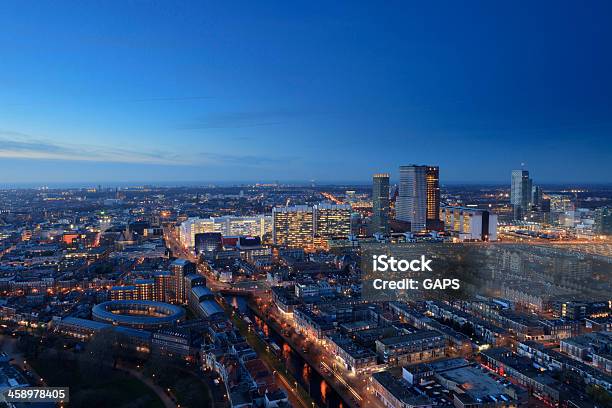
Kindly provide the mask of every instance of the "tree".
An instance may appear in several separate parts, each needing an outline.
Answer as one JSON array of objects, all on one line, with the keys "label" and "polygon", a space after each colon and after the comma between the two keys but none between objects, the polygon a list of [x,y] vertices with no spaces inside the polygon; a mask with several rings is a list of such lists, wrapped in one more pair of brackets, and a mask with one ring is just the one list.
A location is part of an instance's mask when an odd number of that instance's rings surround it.
[{"label": "tree", "polygon": [[20,352],[27,358],[34,358],[38,356],[39,346],[39,340],[27,334],[20,337],[17,343],[17,347]]},{"label": "tree", "polygon": [[65,342],[60,338],[56,338],[52,344],[52,348],[48,348],[48,350],[53,350],[52,355],[58,365],[65,366],[66,362],[68,359]]},{"label": "tree", "polygon": [[154,381],[164,386],[171,384],[174,378],[174,369],[169,363],[169,361],[162,356],[156,353],[152,353],[151,355],[144,365],[144,375],[151,377],[155,380]]},{"label": "tree", "polygon": [[602,406],[612,406],[612,393],[611,393],[602,387],[598,385],[593,384],[589,384],[586,388],[587,395],[591,397],[596,403],[602,404]]},{"label": "tree", "polygon": [[181,396],[180,397],[181,406],[185,405],[187,407],[197,407],[201,403],[203,390],[191,381],[185,378],[186,379],[178,379],[175,384],[173,388],[176,390],[176,394]]},{"label": "tree", "polygon": [[90,378],[94,378],[102,374],[108,373],[112,360],[113,366],[115,365],[113,348],[117,337],[115,331],[111,328],[104,329],[94,335],[85,348],[85,352],[84,356],[81,360],[81,369],[84,375],[90,374]]}]

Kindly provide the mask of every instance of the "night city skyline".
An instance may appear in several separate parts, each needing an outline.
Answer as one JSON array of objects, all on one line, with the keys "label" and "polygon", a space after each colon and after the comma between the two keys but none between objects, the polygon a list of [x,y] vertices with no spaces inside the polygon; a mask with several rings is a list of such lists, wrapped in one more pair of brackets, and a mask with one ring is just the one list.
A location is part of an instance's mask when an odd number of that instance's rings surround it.
[{"label": "night city skyline", "polygon": [[0,408],[612,408],[612,1],[414,2],[403,0],[342,2],[93,0],[18,1],[0,1]]},{"label": "night city skyline", "polygon": [[328,4],[324,9],[309,3],[296,4],[239,2],[233,5],[202,3],[161,4],[147,3],[79,4],[42,2],[34,9],[16,1],[0,5],[0,51],[4,57],[0,70],[0,186],[121,184],[143,182],[164,184],[250,182],[368,183],[372,172],[389,172],[394,183],[400,164],[429,163],[441,166],[440,183],[508,183],[510,172],[523,164],[543,183],[609,183],[612,172],[610,140],[612,105],[608,97],[612,91],[612,55],[608,52],[612,29],[608,22],[610,3],[593,1],[588,7],[569,2],[541,2],[523,7],[482,2],[469,8],[449,2],[439,7],[397,2],[374,6],[367,3]]}]

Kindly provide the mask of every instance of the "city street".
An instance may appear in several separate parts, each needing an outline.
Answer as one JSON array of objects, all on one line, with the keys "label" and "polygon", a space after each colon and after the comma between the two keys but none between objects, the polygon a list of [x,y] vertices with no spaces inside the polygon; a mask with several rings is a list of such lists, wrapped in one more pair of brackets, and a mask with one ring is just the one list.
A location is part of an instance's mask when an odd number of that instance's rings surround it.
[{"label": "city street", "polygon": [[[343,395],[345,400],[350,404],[354,406],[370,406],[383,408],[381,403],[368,392],[369,387],[367,381],[368,375],[364,374],[356,375],[346,370],[340,366],[333,356],[328,353],[320,344],[316,344],[311,340],[306,339],[303,335],[296,333],[292,326],[293,322],[283,318],[279,314],[274,311],[274,306],[271,306],[271,300],[260,299],[259,303],[267,306],[265,311],[269,313],[269,318],[274,320],[268,322],[289,331],[289,336],[279,332],[287,342],[293,345],[294,350],[326,379],[339,394]],[[310,351],[307,353],[302,353],[303,348]]]}]

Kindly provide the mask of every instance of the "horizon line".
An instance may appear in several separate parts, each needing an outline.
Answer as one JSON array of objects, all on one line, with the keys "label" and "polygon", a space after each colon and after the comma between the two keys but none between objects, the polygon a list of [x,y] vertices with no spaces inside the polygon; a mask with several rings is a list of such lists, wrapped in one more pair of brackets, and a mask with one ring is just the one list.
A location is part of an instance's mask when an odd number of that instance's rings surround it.
[{"label": "horizon line", "polygon": [[[88,188],[101,186],[105,188],[146,186],[153,187],[193,187],[222,186],[229,187],[250,186],[258,184],[298,186],[312,186],[316,187],[329,186],[357,186],[362,187],[371,185],[372,181],[356,180],[321,181],[311,180],[245,180],[209,181],[205,180],[199,181],[152,181],[53,181],[45,182],[41,181],[23,182],[0,182],[0,189],[34,189],[46,187],[55,189],[66,188]],[[566,181],[543,181],[535,185],[546,186],[612,186],[612,182]],[[510,180],[506,181],[455,181],[441,182],[439,186],[457,186],[461,185],[470,186],[493,186],[497,187],[510,185]]]}]

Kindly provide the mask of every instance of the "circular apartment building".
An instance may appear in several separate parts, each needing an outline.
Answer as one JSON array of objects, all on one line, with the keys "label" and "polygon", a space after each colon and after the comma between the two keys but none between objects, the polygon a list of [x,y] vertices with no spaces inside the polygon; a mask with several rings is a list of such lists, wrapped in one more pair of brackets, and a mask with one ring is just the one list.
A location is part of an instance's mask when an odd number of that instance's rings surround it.
[{"label": "circular apartment building", "polygon": [[185,316],[185,311],[182,307],[161,302],[142,300],[115,300],[105,302],[95,305],[92,309],[92,315],[94,320],[108,323],[115,325],[124,326],[142,329],[154,329],[171,326],[184,320]]}]

